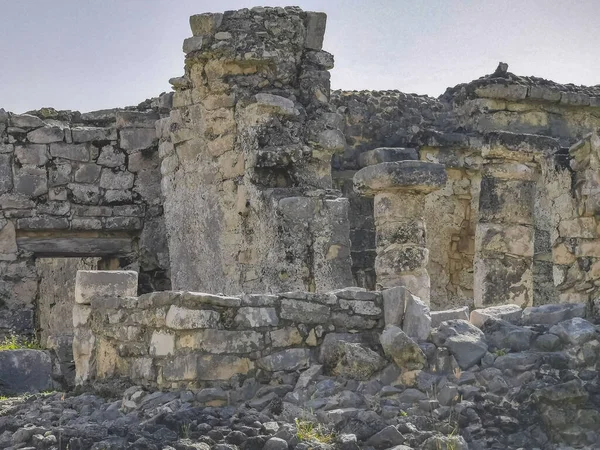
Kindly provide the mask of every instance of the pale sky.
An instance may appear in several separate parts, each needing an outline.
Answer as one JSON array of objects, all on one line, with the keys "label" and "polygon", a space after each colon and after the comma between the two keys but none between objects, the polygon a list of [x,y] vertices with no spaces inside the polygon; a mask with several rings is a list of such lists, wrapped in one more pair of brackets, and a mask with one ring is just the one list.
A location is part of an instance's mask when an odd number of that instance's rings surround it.
[{"label": "pale sky", "polygon": [[[329,15],[324,49],[334,54],[336,67],[332,72],[332,87],[343,89],[396,89],[406,92],[438,96],[448,87],[493,72],[500,60],[509,63],[509,71],[521,75],[535,75],[559,82],[589,85],[600,84],[600,0],[294,0],[281,0],[276,6],[297,5],[306,10],[324,11]],[[241,0],[0,0],[0,108],[20,112],[47,106],[63,109],[86,111],[137,104],[170,89],[167,79],[183,74],[184,55],[181,50],[182,41],[191,35],[188,20],[190,15],[205,12],[217,12],[261,5]]]}]

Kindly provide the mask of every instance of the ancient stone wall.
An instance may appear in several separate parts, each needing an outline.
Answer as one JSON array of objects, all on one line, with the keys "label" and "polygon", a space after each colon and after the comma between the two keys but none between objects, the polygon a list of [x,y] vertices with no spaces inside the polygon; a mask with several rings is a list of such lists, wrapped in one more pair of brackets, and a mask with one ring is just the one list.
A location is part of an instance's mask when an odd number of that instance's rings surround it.
[{"label": "ancient stone wall", "polygon": [[333,152],[343,150],[342,118],[329,106],[329,71],[333,66],[333,56],[321,50],[326,15],[289,8],[257,8],[193,16],[190,20],[193,37],[185,40],[186,65],[184,76],[171,80],[176,91],[170,116],[157,123],[162,161],[162,181],[174,288],[229,293],[297,290],[322,291],[352,284],[347,214],[348,201],[332,190],[330,160]]},{"label": "ancient stone wall", "polygon": [[20,115],[0,111],[0,296],[3,312],[0,321],[0,330],[32,334],[38,293],[38,276],[35,269],[35,257],[104,257],[108,266],[124,267],[129,266],[141,271],[140,290],[145,291],[169,288],[169,269],[160,188],[160,174],[154,123],[159,117],[159,100],[152,108],[150,104],[126,110],[110,110],[85,113],[47,109]]},{"label": "ancient stone wall", "polygon": [[[236,375],[252,375],[259,369],[267,373],[305,369],[322,357],[320,350],[325,340],[334,343],[341,333],[354,333],[355,343],[364,340],[376,343],[383,326],[383,294],[356,288],[343,289],[325,294],[292,292],[275,295],[260,294],[229,297],[202,293],[164,291],[133,297],[131,286],[135,286],[135,273],[125,272],[79,271],[73,317],[76,337],[74,347],[78,383],[122,376],[144,385],[173,388],[198,385],[208,381],[227,380]],[[328,367],[334,375],[337,367]]]},{"label": "ancient stone wall", "polygon": [[[597,299],[600,285],[600,243],[597,218],[600,211],[598,205],[600,158],[600,140],[598,132],[589,134],[582,140],[570,148],[569,153],[571,157],[570,166],[574,173],[562,183],[561,189],[554,189],[555,194],[561,194],[555,201],[553,210],[557,217],[552,235],[554,270],[554,282],[559,292],[559,297],[562,302],[584,302]],[[566,195],[566,189],[571,190],[571,196]]]},{"label": "ancient stone wall", "polygon": [[439,99],[453,109],[453,120],[466,131],[477,131],[481,132],[498,130],[545,135],[560,139],[562,145],[568,147],[591,131],[600,127],[600,89],[596,87],[575,86],[571,84],[565,85],[534,77],[523,77],[504,72],[483,77],[477,80],[448,89]]}]

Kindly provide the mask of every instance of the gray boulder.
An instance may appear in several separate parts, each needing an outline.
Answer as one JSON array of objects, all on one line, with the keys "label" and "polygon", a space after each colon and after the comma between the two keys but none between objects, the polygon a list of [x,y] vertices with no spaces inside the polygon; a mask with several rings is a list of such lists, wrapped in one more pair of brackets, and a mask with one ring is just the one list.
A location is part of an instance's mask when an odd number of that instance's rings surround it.
[{"label": "gray boulder", "polygon": [[0,351],[0,394],[13,394],[34,393],[47,390],[53,387],[52,373],[52,362],[49,353],[45,351],[28,349],[20,349],[22,350]]},{"label": "gray boulder", "polygon": [[575,303],[573,304],[556,304],[544,305],[533,307],[526,307],[522,314],[522,323],[525,325],[533,324],[554,325],[562,321],[573,318],[578,317],[582,318],[585,317],[587,305],[583,303]]},{"label": "gray boulder", "polygon": [[419,298],[411,294],[406,297],[406,306],[403,323],[403,331],[410,337],[418,341],[423,341],[427,340],[431,331],[431,323],[430,308]]},{"label": "gray boulder", "polygon": [[577,317],[560,322],[549,329],[549,332],[557,336],[565,343],[576,345],[581,345],[593,339],[597,336],[597,332],[595,326],[586,320],[578,317]]},{"label": "gray boulder", "polygon": [[504,320],[492,318],[487,319],[482,328],[487,342],[492,350],[503,349],[507,349],[514,352],[526,351],[530,348],[534,333],[532,330],[514,325]]},{"label": "gray boulder", "polygon": [[451,320],[442,323],[438,329],[434,331],[432,338],[433,342],[439,347],[443,346],[447,347],[454,356],[461,369],[465,370],[480,362],[488,349],[484,334],[481,330],[465,320]]},{"label": "gray boulder", "polygon": [[405,334],[398,326],[388,326],[381,335],[380,340],[385,355],[391,358],[399,368],[413,370],[422,369],[426,363],[426,359],[424,353],[416,342]]},{"label": "gray boulder", "polygon": [[344,377],[357,380],[367,380],[375,373],[383,369],[386,365],[386,361],[383,357],[360,342],[360,336],[341,334],[328,334],[321,347],[320,361],[323,365],[326,373],[331,375]]}]

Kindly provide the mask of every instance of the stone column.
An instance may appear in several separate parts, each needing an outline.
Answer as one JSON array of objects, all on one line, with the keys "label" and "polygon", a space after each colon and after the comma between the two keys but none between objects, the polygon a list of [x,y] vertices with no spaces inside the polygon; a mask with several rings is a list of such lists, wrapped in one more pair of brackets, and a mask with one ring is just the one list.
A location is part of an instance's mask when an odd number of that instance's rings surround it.
[{"label": "stone column", "polygon": [[75,289],[75,301],[72,318],[74,330],[73,345],[73,356],[75,364],[75,381],[78,385],[87,383],[95,378],[97,372],[104,373],[107,366],[114,367],[117,356],[106,352],[97,352],[97,346],[103,343],[97,341],[96,336],[92,328],[93,310],[96,302],[96,307],[107,301],[113,302],[126,301],[125,298],[137,297],[138,281],[138,273],[133,271],[102,271],[80,270],[76,274]]},{"label": "stone column", "polygon": [[357,172],[354,177],[355,189],[363,195],[374,196],[374,213],[376,233],[376,258],[375,267],[377,283],[385,287],[404,286],[429,305],[430,301],[430,282],[426,267],[428,262],[428,251],[426,243],[426,228],[423,216],[425,195],[440,188],[445,185],[447,178],[444,165],[418,161],[385,162],[367,167]]},{"label": "stone column", "polygon": [[506,304],[516,304],[523,307],[533,305],[534,210],[536,193],[536,183],[540,170],[540,158],[551,154],[559,149],[558,141],[542,136],[501,132],[492,132],[485,135],[482,150],[483,163],[479,205],[479,215],[475,236],[474,279],[474,302],[476,307]]},{"label": "stone column", "polygon": [[344,149],[343,119],[330,104],[329,70],[333,67],[333,56],[322,49],[326,17],[324,13],[305,12],[296,7],[276,8],[257,7],[218,14],[200,14],[189,18],[193,36],[185,40],[183,47],[186,56],[184,76],[170,80],[175,89],[170,117],[157,123],[162,163],[162,189],[169,242],[173,288],[228,294],[291,290],[325,291],[352,284],[348,221],[347,217],[348,201],[332,190],[331,156]]}]

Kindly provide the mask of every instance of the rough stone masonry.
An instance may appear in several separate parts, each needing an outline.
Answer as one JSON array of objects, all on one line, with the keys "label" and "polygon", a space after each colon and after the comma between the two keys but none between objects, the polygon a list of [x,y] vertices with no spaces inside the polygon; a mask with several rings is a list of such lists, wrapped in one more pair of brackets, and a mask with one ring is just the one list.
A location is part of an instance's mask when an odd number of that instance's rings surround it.
[{"label": "rough stone masonry", "polygon": [[[112,399],[87,394],[0,403],[0,448],[192,448],[241,449],[372,448],[377,449],[598,448],[600,419],[599,340],[600,300],[600,89],[513,75],[502,62],[493,74],[449,89],[437,99],[394,91],[330,91],[333,55],[323,50],[326,15],[299,8],[256,8],[191,16],[191,36],[183,42],[184,74],[170,80],[174,90],[134,107],[85,113],[45,108],[20,115],[0,110],[0,333],[34,337],[43,348],[0,353],[0,395],[74,386]],[[297,419],[324,426],[332,441],[305,436]]]}]

